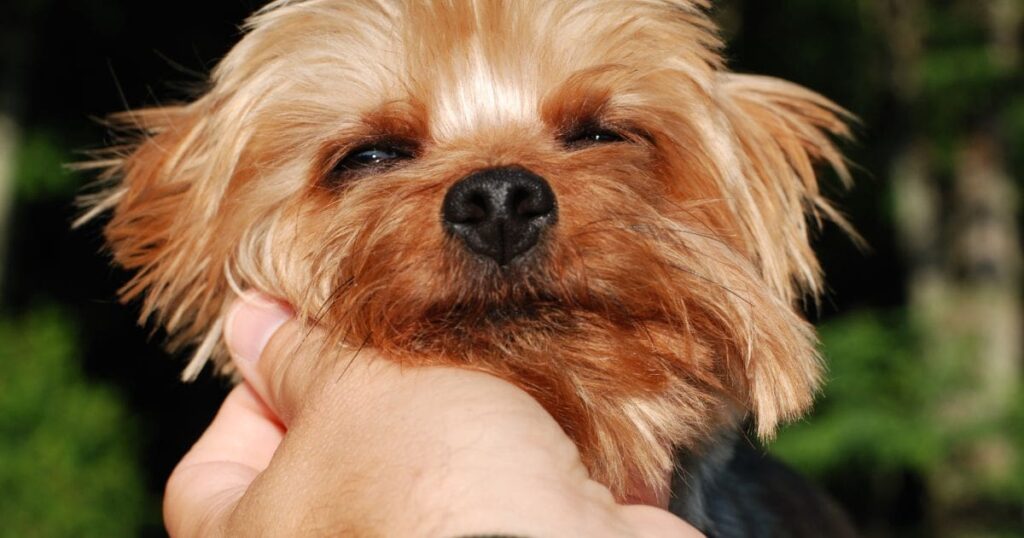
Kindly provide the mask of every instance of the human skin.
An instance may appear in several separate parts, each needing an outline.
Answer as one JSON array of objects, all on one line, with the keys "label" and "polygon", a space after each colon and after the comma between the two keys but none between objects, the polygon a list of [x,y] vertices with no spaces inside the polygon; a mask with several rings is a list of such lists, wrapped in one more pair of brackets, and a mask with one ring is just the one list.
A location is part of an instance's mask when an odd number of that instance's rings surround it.
[{"label": "human skin", "polygon": [[174,470],[167,485],[163,511],[168,531],[173,538],[233,536],[490,536],[694,537],[702,534],[665,510],[667,484],[637,490],[636,504],[617,504],[608,489],[590,478],[575,446],[549,414],[525,392],[507,382],[482,373],[450,368],[403,368],[368,351],[330,350],[320,329],[299,324],[286,306],[252,293],[235,303],[226,323],[226,339],[234,362],[245,380],[229,394],[212,424]]}]

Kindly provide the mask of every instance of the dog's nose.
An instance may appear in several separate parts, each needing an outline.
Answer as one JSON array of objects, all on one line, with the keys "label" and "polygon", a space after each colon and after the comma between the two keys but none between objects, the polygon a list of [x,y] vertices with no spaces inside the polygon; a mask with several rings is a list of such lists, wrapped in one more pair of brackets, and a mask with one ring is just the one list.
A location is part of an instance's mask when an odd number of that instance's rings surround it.
[{"label": "dog's nose", "polygon": [[557,221],[557,203],[553,191],[543,178],[521,167],[503,167],[478,171],[456,183],[448,192],[443,203],[443,220],[449,232],[460,238],[471,251],[494,260],[503,267],[517,257],[531,250],[538,242],[543,231]]}]

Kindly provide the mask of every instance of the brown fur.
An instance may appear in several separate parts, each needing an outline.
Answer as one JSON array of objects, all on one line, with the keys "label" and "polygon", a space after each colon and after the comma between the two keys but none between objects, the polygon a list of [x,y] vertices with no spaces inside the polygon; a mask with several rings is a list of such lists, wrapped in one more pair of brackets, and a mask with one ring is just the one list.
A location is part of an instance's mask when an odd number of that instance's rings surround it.
[{"label": "brown fur", "polygon": [[[226,306],[244,289],[255,288],[289,301],[301,318],[325,327],[339,342],[375,348],[394,361],[451,364],[492,372],[524,387],[544,405],[576,441],[593,476],[623,497],[633,476],[651,485],[664,479],[676,447],[698,448],[711,432],[752,414],[762,437],[808,409],[822,373],[813,330],[794,306],[803,297],[821,291],[820,268],[808,243],[809,223],[837,216],[819,193],[813,163],[824,160],[845,175],[844,163],[828,135],[847,135],[844,111],[809,90],[775,79],[730,73],[720,58],[720,45],[703,0],[277,0],[249,20],[248,33],[215,70],[209,92],[189,104],[125,113],[118,120],[146,135],[136,144],[97,164],[113,185],[86,216],[113,209],[106,234],[116,262],[135,273],[121,297],[142,300],[142,318],[154,317],[182,344],[198,345],[185,377],[193,378],[209,358],[222,373],[231,370],[219,334]],[[558,198],[560,217],[535,254],[503,272],[464,251],[441,227],[440,204],[450,185],[480,168],[518,164],[547,179]],[[350,148],[384,135],[416,141],[418,155],[407,165],[337,185],[328,179],[331,168]],[[568,150],[558,137],[583,120],[614,126],[629,141]]]}]

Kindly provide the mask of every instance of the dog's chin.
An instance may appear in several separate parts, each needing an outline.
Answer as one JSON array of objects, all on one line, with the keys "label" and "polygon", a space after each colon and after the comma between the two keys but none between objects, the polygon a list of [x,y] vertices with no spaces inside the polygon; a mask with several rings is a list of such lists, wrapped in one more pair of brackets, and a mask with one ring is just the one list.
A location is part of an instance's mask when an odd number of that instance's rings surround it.
[{"label": "dog's chin", "polygon": [[510,336],[527,332],[535,332],[542,327],[551,332],[566,330],[575,310],[564,301],[548,294],[525,298],[509,298],[499,301],[487,300],[443,305],[439,304],[428,310],[422,322],[438,331],[449,331],[455,333],[467,333],[485,331],[499,331]]},{"label": "dog's chin", "polygon": [[560,306],[554,303],[537,301],[533,302],[498,304],[486,305],[482,310],[483,315],[478,318],[465,318],[460,322],[464,325],[469,323],[471,327],[481,324],[489,326],[514,328],[521,324],[525,325],[541,319],[554,313],[561,313]]},{"label": "dog's chin", "polygon": [[557,347],[559,342],[571,341],[580,335],[582,329],[579,320],[588,314],[572,299],[541,292],[525,294],[507,294],[465,297],[458,301],[439,301],[421,310],[414,315],[388,320],[378,325],[379,330],[368,338],[378,346],[409,354],[409,359],[430,361],[430,357],[442,357],[459,362],[476,362],[482,360],[503,362],[511,356]]}]

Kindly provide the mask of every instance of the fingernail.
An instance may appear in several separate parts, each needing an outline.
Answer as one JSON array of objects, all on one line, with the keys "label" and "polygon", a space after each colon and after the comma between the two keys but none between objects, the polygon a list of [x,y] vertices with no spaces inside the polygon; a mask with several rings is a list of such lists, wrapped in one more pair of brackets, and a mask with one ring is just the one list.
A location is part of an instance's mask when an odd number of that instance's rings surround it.
[{"label": "fingernail", "polygon": [[237,299],[228,313],[225,324],[225,340],[232,357],[237,361],[257,362],[270,339],[279,327],[293,317],[293,313],[287,306],[264,295],[254,292],[249,292]]}]

